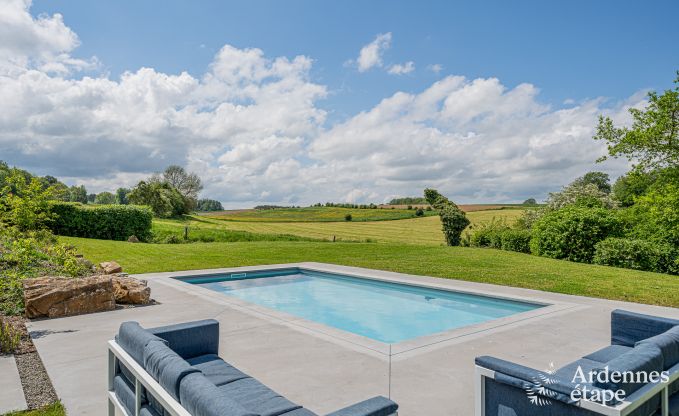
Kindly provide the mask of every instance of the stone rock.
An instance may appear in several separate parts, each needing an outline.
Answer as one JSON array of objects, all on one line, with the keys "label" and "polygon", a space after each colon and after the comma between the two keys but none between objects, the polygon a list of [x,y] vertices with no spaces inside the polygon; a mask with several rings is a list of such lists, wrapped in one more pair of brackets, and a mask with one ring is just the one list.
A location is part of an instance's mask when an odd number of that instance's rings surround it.
[{"label": "stone rock", "polygon": [[147,281],[125,276],[120,274],[118,275],[111,276],[116,302],[127,304],[146,304],[150,303],[150,296],[151,290],[147,285]]},{"label": "stone rock", "polygon": [[108,262],[103,262],[99,264],[99,266],[105,274],[112,274],[119,273],[123,271],[122,267],[116,262],[114,261],[110,261]]},{"label": "stone rock", "polygon": [[140,241],[135,235],[131,235],[128,239],[127,241],[131,243],[139,243]]},{"label": "stone rock", "polygon": [[115,309],[115,299],[112,282],[110,276],[91,276],[82,278],[44,277],[23,280],[25,311],[27,318],[46,317],[52,318],[80,314],[107,311]]}]

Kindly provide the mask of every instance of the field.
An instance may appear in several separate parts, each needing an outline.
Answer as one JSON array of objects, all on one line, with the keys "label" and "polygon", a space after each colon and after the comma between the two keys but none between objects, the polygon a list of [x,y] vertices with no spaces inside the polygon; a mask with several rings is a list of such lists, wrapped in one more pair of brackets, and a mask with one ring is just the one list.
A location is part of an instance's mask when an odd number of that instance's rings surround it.
[{"label": "field", "polygon": [[[368,221],[374,221],[397,220],[416,217],[415,210],[399,209],[366,209],[331,207],[307,207],[303,208],[284,208],[261,210],[244,210],[224,211],[213,213],[202,214],[203,216],[225,220],[234,221],[243,221],[248,222],[252,221],[281,222],[344,222],[346,214],[351,214],[353,222]],[[425,211],[424,216],[430,216],[437,215],[434,211]]]},{"label": "field", "polygon": [[[427,245],[440,245],[444,243],[439,217],[432,216],[389,221],[333,222],[323,221],[297,222],[270,221],[263,219],[244,221],[235,221],[225,220],[223,216],[214,217],[208,216],[193,216],[186,220],[154,220],[154,231],[165,235],[173,234],[179,237],[183,236],[185,226],[189,226],[189,235],[201,241],[260,241],[273,239],[272,235],[284,235],[275,238],[282,240],[289,240],[294,236],[307,239],[328,240],[336,239],[341,241],[372,242],[384,243],[388,242]],[[491,221],[493,219],[505,219],[509,224],[521,215],[522,209],[503,209],[499,210],[475,211],[467,214],[472,224]],[[246,238],[248,234],[236,235],[240,232],[252,233],[254,237]],[[337,210],[337,208],[320,208],[331,210]],[[362,211],[381,211],[379,210],[358,210]]]},{"label": "field", "polygon": [[486,283],[543,290],[553,292],[661,305],[679,307],[679,280],[674,276],[562,261],[523,254],[491,249],[395,244],[265,241],[253,242],[181,244],[149,244],[62,237],[61,241],[74,245],[89,259],[96,262],[115,259],[130,273],[139,273],[309,261],[323,262]]}]

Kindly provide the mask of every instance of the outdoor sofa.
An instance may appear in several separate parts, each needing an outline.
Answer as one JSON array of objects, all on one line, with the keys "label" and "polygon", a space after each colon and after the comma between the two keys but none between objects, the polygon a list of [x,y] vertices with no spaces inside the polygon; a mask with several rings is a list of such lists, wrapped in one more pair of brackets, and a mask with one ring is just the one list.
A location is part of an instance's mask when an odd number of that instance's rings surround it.
[{"label": "outdoor sofa", "polygon": [[[486,356],[476,357],[476,416],[596,416],[600,415],[621,416],[679,416],[679,320],[658,317],[614,309],[611,316],[611,345],[583,357],[553,372],[543,372],[493,357]],[[666,371],[667,379],[654,382],[641,383],[630,378],[626,381],[603,377],[603,383],[596,379],[591,383],[572,383],[582,381],[581,373],[576,373],[579,365],[585,374],[592,370],[608,370],[608,374],[628,372],[636,373],[640,371],[645,373]],[[611,393],[620,390],[624,392],[617,401],[611,397]],[[587,399],[579,397],[584,389],[588,390]],[[612,399],[604,403],[596,398]],[[576,388],[580,392],[571,394]]]},{"label": "outdoor sofa", "polygon": [[[293,403],[221,359],[218,355],[219,337],[219,323],[215,320],[204,320],[144,330],[137,322],[124,322],[114,340],[109,341],[108,394],[108,414],[112,416],[117,412],[127,416],[279,416],[316,416],[313,412]],[[386,398],[379,396],[334,412],[328,416],[380,416],[395,415],[399,405]]]}]

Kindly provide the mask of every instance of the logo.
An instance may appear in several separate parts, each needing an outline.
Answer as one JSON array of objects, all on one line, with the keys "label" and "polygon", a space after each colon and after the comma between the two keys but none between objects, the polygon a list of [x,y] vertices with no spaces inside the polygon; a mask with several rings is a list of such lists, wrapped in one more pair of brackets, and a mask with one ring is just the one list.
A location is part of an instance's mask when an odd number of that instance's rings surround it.
[{"label": "logo", "polygon": [[555,379],[551,377],[556,371],[553,363],[550,363],[549,368],[542,373],[540,373],[536,376],[532,377],[533,384],[529,385],[525,390],[531,404],[538,406],[547,406],[552,404],[550,399],[556,397],[556,393],[548,388],[549,385],[557,383]]}]

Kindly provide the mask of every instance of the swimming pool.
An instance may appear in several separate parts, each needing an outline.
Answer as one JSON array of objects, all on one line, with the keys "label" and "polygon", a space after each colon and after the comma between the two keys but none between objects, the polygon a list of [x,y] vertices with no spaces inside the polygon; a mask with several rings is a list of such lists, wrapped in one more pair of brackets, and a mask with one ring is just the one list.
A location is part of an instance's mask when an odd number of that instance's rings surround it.
[{"label": "swimming pool", "polygon": [[391,344],[537,309],[547,305],[430,288],[297,268],[283,269],[178,278],[183,281],[252,303],[383,342]]}]

